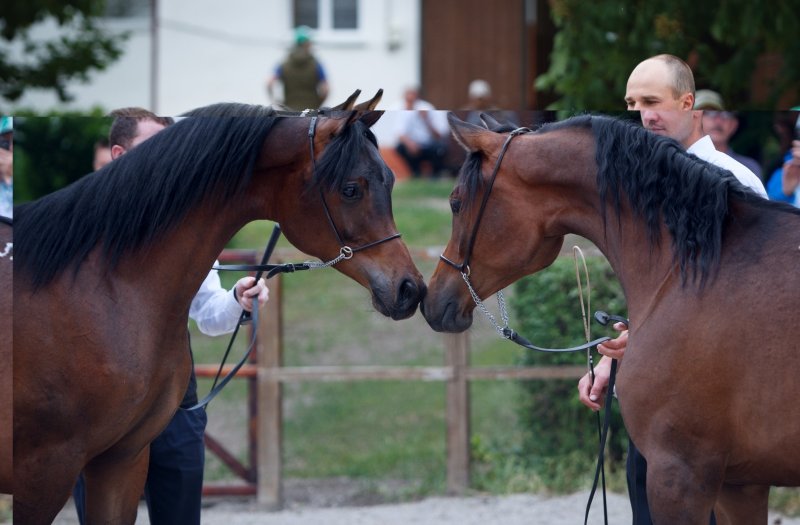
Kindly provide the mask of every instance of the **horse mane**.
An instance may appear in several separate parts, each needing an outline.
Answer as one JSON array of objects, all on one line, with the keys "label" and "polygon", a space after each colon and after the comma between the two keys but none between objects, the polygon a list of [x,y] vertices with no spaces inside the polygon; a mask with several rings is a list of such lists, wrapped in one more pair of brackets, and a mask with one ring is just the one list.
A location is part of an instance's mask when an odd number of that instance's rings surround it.
[{"label": "horse mane", "polygon": [[263,143],[277,119],[274,109],[240,104],[217,104],[188,112],[185,117],[96,172],[83,177],[66,188],[15,208],[16,244],[15,249],[16,267],[31,277],[34,288],[44,286],[71,265],[76,271],[79,265],[98,243],[102,243],[103,255],[112,269],[125,253],[142,246],[175,226],[202,200],[220,204],[243,191],[250,180],[256,159]]},{"label": "horse mane", "polygon": [[[757,209],[771,209],[800,215],[800,209],[765,199],[740,182],[731,172],[701,160],[694,155],[687,153],[677,141],[651,133],[634,122],[601,116],[582,115],[558,122],[546,124],[535,133],[543,133],[572,128],[586,129],[593,134],[596,144],[597,181],[603,219],[607,221],[606,206],[610,203],[618,217],[621,213],[623,193],[635,216],[641,217],[646,224],[651,246],[660,243],[661,224],[666,225],[672,239],[672,248],[684,282],[690,277],[695,282],[698,278],[701,288],[718,266],[721,254],[724,228],[731,212],[730,204],[735,200]],[[480,174],[480,154],[471,154],[463,166],[460,179],[466,186],[470,203],[484,182]]]}]

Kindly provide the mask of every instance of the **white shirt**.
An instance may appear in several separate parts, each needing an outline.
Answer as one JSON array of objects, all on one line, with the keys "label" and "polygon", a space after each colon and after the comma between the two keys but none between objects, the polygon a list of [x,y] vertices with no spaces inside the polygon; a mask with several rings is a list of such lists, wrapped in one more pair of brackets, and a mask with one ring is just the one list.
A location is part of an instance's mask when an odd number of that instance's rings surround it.
[{"label": "white shirt", "polygon": [[[415,100],[412,110],[406,110],[405,107],[399,108],[403,111],[398,111],[396,115],[398,134],[407,136],[409,139],[418,144],[428,145],[436,141],[441,141],[449,134],[449,125],[447,121],[447,112],[435,109],[433,105],[423,100]],[[421,114],[422,111],[426,112],[431,125],[439,134],[439,139],[435,138],[428,127],[425,123]]]},{"label": "white shirt", "polygon": [[190,306],[189,315],[197,324],[200,331],[208,336],[215,336],[231,332],[235,329],[242,311],[242,307],[234,297],[233,290],[227,291],[222,287],[217,270],[211,270],[201,285]]},{"label": "white shirt", "polygon": [[726,154],[715,149],[712,141],[709,135],[706,135],[687,148],[687,152],[695,155],[700,159],[727,170],[731,172],[741,183],[750,188],[764,198],[768,198],[765,188],[762,182],[752,171],[742,164]]}]

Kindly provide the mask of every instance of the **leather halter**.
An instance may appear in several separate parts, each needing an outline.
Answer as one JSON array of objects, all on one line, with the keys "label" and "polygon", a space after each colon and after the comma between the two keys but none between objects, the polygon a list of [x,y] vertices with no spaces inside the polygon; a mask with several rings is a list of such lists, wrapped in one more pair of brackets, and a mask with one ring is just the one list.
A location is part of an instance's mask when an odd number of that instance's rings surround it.
[{"label": "leather halter", "polygon": [[[402,237],[399,232],[378,240],[370,242],[356,248],[352,248],[345,244],[336,225],[326,200],[322,186],[320,184],[319,192],[325,214],[340,246],[340,252],[344,259],[349,259],[355,253],[378,245],[391,240]],[[308,131],[309,143],[312,168],[312,174],[316,174],[316,166],[314,142],[315,131],[318,117],[312,116]]]},{"label": "leather halter", "polygon": [[470,275],[470,269],[469,264],[472,252],[482,217],[484,212],[503,158],[511,142],[516,136],[532,132],[529,128],[522,127],[514,130],[507,137],[502,147],[495,164],[489,182],[488,187],[483,196],[475,224],[469,238],[465,255],[463,262],[459,264],[449,259],[443,254],[440,255],[440,259],[460,272]]}]

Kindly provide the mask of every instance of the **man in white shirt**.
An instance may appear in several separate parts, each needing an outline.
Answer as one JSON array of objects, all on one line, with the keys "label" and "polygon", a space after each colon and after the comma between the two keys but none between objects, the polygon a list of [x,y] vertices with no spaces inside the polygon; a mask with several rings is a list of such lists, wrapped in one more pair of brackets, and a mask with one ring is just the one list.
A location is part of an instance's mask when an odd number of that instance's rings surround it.
[{"label": "man in white shirt", "polygon": [[[145,491],[151,525],[199,524],[205,452],[203,437],[207,421],[206,410],[184,410],[198,402],[196,375],[192,369],[189,386],[179,408],[165,430],[152,442]],[[232,332],[237,326],[242,310],[252,311],[255,299],[261,306],[268,301],[268,289],[263,279],[256,283],[254,277],[245,277],[239,280],[229,292],[223,288],[217,271],[212,269],[201,285],[190,306],[189,317],[193,319],[202,333],[213,336]],[[114,119],[109,134],[112,160],[117,158],[174,122],[170,117],[159,117],[143,108],[124,108],[110,112]],[[72,493],[80,523],[85,523],[85,491],[81,475]]]},{"label": "man in white shirt", "polygon": [[428,162],[431,169],[431,177],[438,177],[443,167],[444,158],[446,153],[446,140],[449,133],[449,128],[444,111],[436,111],[432,104],[420,98],[418,87],[409,87],[404,92],[403,104],[400,109],[398,127],[399,135],[396,150],[408,165],[413,177],[422,177],[422,162]]},{"label": "man in white shirt", "polygon": [[[628,110],[640,111],[643,126],[654,133],[672,138],[682,144],[687,151],[708,162],[728,170],[741,182],[766,199],[766,191],[759,178],[743,165],[725,154],[716,150],[710,137],[704,134],[702,124],[702,110],[693,110],[695,99],[695,86],[692,71],[684,61],[672,55],[658,55],[642,62],[634,68],[628,80],[625,99]],[[617,338],[597,346],[603,355],[594,370],[595,378],[594,383],[589,372],[578,382],[580,401],[593,410],[600,410],[602,395],[608,384],[612,359],[622,360],[627,344],[628,332],[624,324],[618,323],[614,327],[622,333]],[[646,462],[631,441],[628,459],[628,482],[635,519],[634,525],[646,525],[652,523],[646,499]]]}]

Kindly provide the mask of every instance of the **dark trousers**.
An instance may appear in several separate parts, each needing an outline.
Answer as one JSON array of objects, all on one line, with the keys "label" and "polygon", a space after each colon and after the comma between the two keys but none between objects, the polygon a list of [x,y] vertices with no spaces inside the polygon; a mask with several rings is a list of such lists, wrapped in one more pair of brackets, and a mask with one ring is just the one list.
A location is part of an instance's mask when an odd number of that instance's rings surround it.
[{"label": "dark trousers", "polygon": [[432,177],[437,178],[443,168],[444,157],[446,150],[444,144],[435,143],[428,145],[421,145],[417,154],[413,154],[406,148],[405,144],[401,143],[397,145],[396,150],[399,154],[407,163],[412,173],[413,177],[421,177],[421,166],[422,162],[426,161],[430,163],[432,170]]},{"label": "dark trousers", "polygon": [[[626,467],[626,474],[628,485],[628,491],[632,509],[633,517],[632,525],[652,525],[652,521],[647,498],[646,487],[647,461],[630,439]],[[710,517],[710,525],[717,525],[713,511]]]}]

